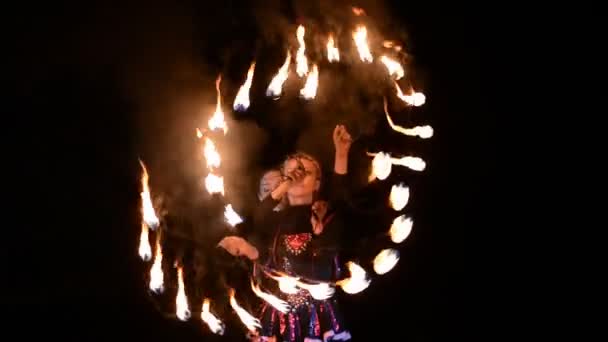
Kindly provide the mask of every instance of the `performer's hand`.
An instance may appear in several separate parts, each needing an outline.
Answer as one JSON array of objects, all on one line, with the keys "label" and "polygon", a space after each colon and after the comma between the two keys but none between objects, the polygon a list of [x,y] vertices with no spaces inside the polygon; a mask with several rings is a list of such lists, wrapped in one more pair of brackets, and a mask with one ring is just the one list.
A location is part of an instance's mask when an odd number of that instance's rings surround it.
[{"label": "performer's hand", "polygon": [[312,206],[312,210],[313,214],[311,217],[312,230],[315,235],[320,235],[323,231],[323,226],[322,222],[327,212],[327,202],[323,201],[316,201]]},{"label": "performer's hand", "polygon": [[245,256],[252,260],[258,259],[258,252],[256,248],[248,242],[242,238],[237,236],[229,236],[224,238],[219,242],[218,246],[223,248],[229,253],[234,256]]},{"label": "performer's hand", "polygon": [[336,125],[333,134],[333,139],[335,147],[337,153],[341,155],[347,155],[352,143],[352,139],[349,133],[343,125]]}]

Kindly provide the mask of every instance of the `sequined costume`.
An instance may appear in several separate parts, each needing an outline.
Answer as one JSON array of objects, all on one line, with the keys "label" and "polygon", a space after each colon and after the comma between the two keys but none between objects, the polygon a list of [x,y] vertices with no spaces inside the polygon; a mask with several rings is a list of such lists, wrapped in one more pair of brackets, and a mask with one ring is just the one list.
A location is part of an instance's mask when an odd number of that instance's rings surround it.
[{"label": "sequined costume", "polygon": [[[256,218],[256,227],[262,234],[257,236],[257,242],[266,241],[267,248],[257,248],[261,251],[260,259],[266,267],[296,277],[317,282],[333,282],[341,278],[341,262],[339,258],[338,247],[343,226],[340,208],[340,195],[345,188],[344,176],[334,174],[332,178],[329,209],[323,220],[323,232],[319,235],[313,234],[311,225],[312,205],[289,206],[278,212],[273,210],[279,202],[268,196],[261,202]],[[261,278],[263,285],[276,296],[288,302],[292,309],[285,315],[266,303],[262,305],[259,315],[262,326],[260,336],[277,336],[278,341],[300,342],[306,338],[323,341],[340,340],[350,340],[350,333],[345,329],[343,319],[334,297],[324,300],[317,300],[311,297],[307,290],[301,289],[296,294],[286,294],[280,291],[276,281],[268,277],[266,273],[256,270],[256,274]]]}]

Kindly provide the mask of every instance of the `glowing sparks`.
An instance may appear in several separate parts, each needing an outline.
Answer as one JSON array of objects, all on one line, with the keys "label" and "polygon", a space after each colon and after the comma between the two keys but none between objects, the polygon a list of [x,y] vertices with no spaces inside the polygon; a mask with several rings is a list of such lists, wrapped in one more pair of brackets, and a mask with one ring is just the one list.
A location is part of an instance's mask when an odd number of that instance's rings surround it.
[{"label": "glowing sparks", "polygon": [[223,323],[216,317],[210,312],[210,300],[205,297],[202,308],[201,317],[202,321],[206,323],[212,332],[216,334],[223,335],[225,331],[225,327]]},{"label": "glowing sparks", "polygon": [[284,82],[287,80],[289,72],[289,65],[291,56],[288,50],[287,55],[284,63],[281,67],[278,72],[273,78],[266,91],[266,95],[270,97],[278,97],[281,95]]},{"label": "glowing sparks", "polygon": [[373,62],[373,58],[367,42],[367,30],[365,26],[358,26],[353,34],[353,38],[355,42],[361,61],[369,63]]},{"label": "glowing sparks", "polygon": [[401,79],[404,75],[405,73],[403,68],[400,63],[396,62],[398,61],[393,60],[388,57],[384,55],[380,57],[380,61],[385,65],[388,71],[390,76],[397,80]]},{"label": "glowing sparks", "polygon": [[347,266],[349,269],[351,276],[348,278],[338,281],[336,284],[340,286],[344,292],[351,294],[355,294],[360,292],[367,288],[371,282],[371,280],[367,279],[367,275],[365,271],[362,267],[357,264],[353,262],[348,262]]},{"label": "glowing sparks", "polygon": [[391,191],[389,199],[392,208],[396,211],[400,211],[408,204],[410,192],[409,191],[409,187],[400,184],[398,185],[393,185]]},{"label": "glowing sparks", "polygon": [[290,305],[286,302],[276,297],[271,294],[263,292],[258,285],[256,285],[252,278],[251,283],[251,287],[253,291],[257,296],[265,301],[279,311],[283,313],[287,313],[290,309]]},{"label": "glowing sparks", "polygon": [[374,157],[372,161],[372,173],[371,178],[377,178],[381,180],[385,179],[390,175],[392,168],[392,160],[389,154],[382,152],[378,152]]},{"label": "glowing sparks", "polygon": [[205,180],[205,186],[209,194],[220,194],[224,195],[224,181],[223,177],[214,174],[210,172],[206,177]]},{"label": "glowing sparks", "polygon": [[318,82],[319,74],[317,65],[316,64],[312,66],[312,70],[309,74],[306,81],[305,85],[300,91],[300,95],[304,98],[309,100],[315,98],[318,86]]},{"label": "glowing sparks", "polygon": [[149,289],[156,293],[161,293],[164,289],[163,284],[164,280],[164,276],[162,268],[162,262],[163,256],[159,239],[157,239],[156,244],[155,259],[150,271]]},{"label": "glowing sparks", "polygon": [[142,191],[140,194],[142,201],[142,205],[143,219],[146,224],[154,231],[160,224],[158,217],[156,215],[151,199],[149,186],[148,182],[149,180],[149,176],[146,168],[143,161],[139,160],[140,164],[142,168],[142,181],[141,179],[142,187]]},{"label": "glowing sparks", "polygon": [[243,222],[242,218],[235,212],[231,204],[227,204],[225,208],[224,215],[225,220],[229,225],[233,227]]},{"label": "glowing sparks", "polygon": [[421,106],[426,102],[426,98],[424,94],[419,92],[414,92],[413,90],[411,95],[404,95],[397,82],[395,82],[395,86],[397,91],[397,97],[406,103],[413,106]]},{"label": "glowing sparks", "polygon": [[246,310],[239,306],[235,298],[235,292],[232,288],[230,291],[230,304],[233,309],[237,314],[241,321],[247,328],[248,330],[252,332],[256,331],[256,328],[261,328],[260,321],[247,312]]},{"label": "glowing sparks", "polygon": [[340,57],[338,48],[335,45],[334,39],[332,35],[331,34],[328,38],[327,47],[327,53],[328,61],[331,62],[336,62],[340,61]]},{"label": "glowing sparks", "polygon": [[392,161],[393,165],[399,165],[407,167],[415,171],[422,171],[426,168],[426,164],[424,160],[418,157],[416,157],[407,156],[397,159],[392,157]]},{"label": "glowing sparks", "polygon": [[143,221],[141,225],[142,229],[140,237],[139,254],[143,261],[149,261],[151,258],[152,254],[151,247],[149,243],[148,234],[148,228],[147,226]]},{"label": "glowing sparks", "polygon": [[252,83],[254,72],[255,66],[255,62],[251,63],[251,64],[247,74],[247,78],[243,85],[240,88],[235,99],[233,106],[234,110],[239,111],[244,111],[248,109],[250,105],[249,93]]},{"label": "glowing sparks", "polygon": [[390,228],[389,233],[392,242],[397,243],[397,244],[403,242],[410,234],[412,230],[413,224],[413,220],[405,215],[402,215],[396,218],[395,218]]},{"label": "glowing sparks", "polygon": [[217,99],[216,109],[213,115],[210,119],[208,123],[210,130],[222,129],[226,135],[228,128],[224,118],[224,114],[221,107],[221,93],[220,91],[221,75],[219,75],[216,81],[216,85]]},{"label": "glowing sparks", "polygon": [[387,273],[394,268],[394,266],[398,263],[399,259],[399,252],[394,249],[383,249],[375,258],[373,264],[374,270],[377,274],[382,275]]},{"label": "glowing sparks", "polygon": [[211,171],[213,168],[217,168],[220,166],[221,162],[221,158],[215,146],[215,145],[211,139],[206,137],[205,140],[205,144],[203,152],[206,160],[207,166]]},{"label": "glowing sparks", "polygon": [[299,77],[305,76],[308,72],[308,63],[307,58],[305,55],[305,42],[304,40],[305,30],[303,26],[299,25],[297,29],[296,34],[299,45],[296,55],[296,71]]},{"label": "glowing sparks", "polygon": [[191,314],[189,308],[188,301],[186,296],[185,291],[183,276],[183,270],[182,266],[178,266],[178,289],[176,299],[176,315],[179,320],[185,321],[189,319]]},{"label": "glowing sparks", "polygon": [[314,299],[319,300],[324,300],[332,297],[335,292],[335,288],[331,286],[327,283],[309,284],[298,282],[298,287],[302,288],[307,290]]}]

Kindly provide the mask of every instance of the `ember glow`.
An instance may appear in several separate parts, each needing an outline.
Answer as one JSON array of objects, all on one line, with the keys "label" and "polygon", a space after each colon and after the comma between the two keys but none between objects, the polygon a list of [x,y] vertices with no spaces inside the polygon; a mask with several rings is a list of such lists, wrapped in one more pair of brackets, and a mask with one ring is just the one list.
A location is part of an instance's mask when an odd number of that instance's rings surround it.
[{"label": "ember glow", "polygon": [[283,313],[287,313],[290,309],[290,305],[286,302],[276,297],[271,294],[263,292],[258,285],[256,285],[252,278],[251,283],[251,287],[253,291],[257,296],[265,301],[279,311]]},{"label": "ember glow", "polygon": [[160,224],[158,217],[156,215],[151,199],[149,185],[149,176],[146,168],[143,161],[139,160],[140,164],[142,168],[142,191],[140,194],[142,201],[142,207],[143,219],[146,224],[154,231]]},{"label": "ember glow", "polygon": [[328,61],[331,62],[339,62],[340,60],[339,50],[338,49],[335,45],[334,39],[332,35],[329,35],[327,45],[327,53]]},{"label": "ember glow", "polygon": [[370,50],[368,45],[367,36],[367,30],[365,26],[358,26],[353,34],[353,38],[355,42],[361,61],[369,63],[373,62],[373,58]]},{"label": "ember glow", "polygon": [[216,109],[213,115],[210,119],[208,123],[210,129],[213,130],[222,129],[226,135],[228,128],[224,118],[224,114],[221,107],[221,94],[220,90],[221,76],[220,74],[216,80],[216,84],[217,100]]},{"label": "ember glow", "polygon": [[347,265],[349,269],[351,276],[348,278],[338,281],[336,284],[340,286],[344,292],[351,294],[355,294],[360,292],[364,290],[368,287],[372,280],[367,279],[367,275],[365,271],[362,267],[357,264],[353,262],[348,262]]},{"label": "ember glow", "polygon": [[413,224],[413,220],[405,215],[402,215],[396,218],[395,218],[393,222],[389,231],[389,234],[391,238],[391,241],[398,244],[404,241],[410,234],[412,230]]},{"label": "ember glow", "polygon": [[244,111],[248,109],[250,105],[249,93],[252,83],[254,72],[255,66],[255,62],[252,62],[247,74],[247,78],[243,85],[240,88],[235,99],[233,106],[234,110],[239,111]]},{"label": "ember glow", "polygon": [[284,63],[281,67],[278,72],[273,78],[266,91],[266,96],[273,97],[278,97],[281,95],[284,82],[287,80],[289,72],[289,66],[291,55],[288,50]]},{"label": "ember glow", "polygon": [[220,194],[224,195],[224,182],[223,177],[216,175],[211,172],[206,176],[205,181],[205,186],[209,194]]},{"label": "ember glow", "polygon": [[426,98],[424,94],[419,92],[416,92],[412,91],[412,94],[408,95],[404,95],[401,89],[397,83],[395,81],[395,86],[397,90],[397,97],[406,103],[413,106],[421,106],[426,102]]},{"label": "ember glow", "polygon": [[394,249],[383,249],[375,258],[373,264],[374,270],[377,274],[382,275],[387,273],[392,270],[399,260],[399,252]]},{"label": "ember glow", "polygon": [[220,166],[221,162],[221,158],[213,142],[210,138],[206,137],[205,136],[204,156],[206,160],[207,167],[211,170]]},{"label": "ember glow", "polygon": [[391,59],[388,57],[384,55],[380,57],[380,61],[385,65],[388,71],[390,76],[397,80],[401,79],[404,75],[405,73],[403,68],[400,63]]},{"label": "ember glow", "polygon": [[227,204],[225,208],[224,214],[225,220],[229,225],[233,227],[243,222],[242,218],[235,212],[231,204]]},{"label": "ember glow", "polygon": [[305,55],[305,43],[304,39],[305,31],[304,27],[301,24],[297,29],[296,33],[298,42],[299,43],[299,47],[296,54],[296,71],[299,77],[304,77],[308,72],[308,63],[307,58]]},{"label": "ember glow", "polygon": [[164,276],[162,268],[162,262],[163,256],[160,243],[160,239],[157,239],[156,244],[156,248],[154,262],[151,268],[150,273],[149,289],[156,293],[161,293],[164,289],[163,284],[164,280]]},{"label": "ember glow", "polygon": [[396,211],[400,211],[408,204],[410,192],[409,191],[409,187],[403,185],[402,183],[398,185],[393,185],[391,191],[389,199],[391,207]]},{"label": "ember glow", "polygon": [[140,237],[139,254],[143,261],[149,261],[151,258],[152,254],[151,247],[149,243],[148,233],[148,229],[147,225],[143,222],[142,221],[141,227],[142,229]]},{"label": "ember glow", "polygon": [[247,312],[246,310],[239,306],[235,298],[235,293],[234,289],[230,289],[230,304],[233,309],[237,314],[241,321],[247,328],[248,330],[252,332],[256,331],[256,328],[261,328],[260,321]]},{"label": "ember glow", "polygon": [[216,334],[223,335],[225,331],[225,327],[223,323],[210,312],[210,300],[205,297],[202,308],[201,317],[202,321],[206,323],[212,332]]},{"label": "ember glow", "polygon": [[178,273],[178,289],[176,299],[176,315],[180,320],[185,321],[189,319],[191,314],[189,308],[188,301],[186,296],[185,291],[183,276],[183,270],[182,266],[179,266],[177,271]]},{"label": "ember glow", "polygon": [[314,64],[311,71],[308,76],[304,87],[300,91],[300,95],[304,98],[308,100],[315,98],[317,92],[319,75],[318,68],[316,64]]},{"label": "ember glow", "polygon": [[392,169],[392,160],[389,154],[382,152],[378,152],[374,157],[372,161],[372,175],[369,177],[376,178],[381,180],[385,180],[390,174]]}]

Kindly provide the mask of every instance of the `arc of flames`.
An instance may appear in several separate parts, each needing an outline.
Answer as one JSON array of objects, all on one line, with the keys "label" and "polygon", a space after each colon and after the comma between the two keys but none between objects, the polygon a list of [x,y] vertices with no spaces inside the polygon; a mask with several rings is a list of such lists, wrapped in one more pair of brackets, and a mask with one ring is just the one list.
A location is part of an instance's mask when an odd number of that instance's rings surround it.
[{"label": "arc of flames", "polygon": [[225,220],[227,223],[233,227],[243,222],[242,218],[235,212],[231,204],[227,204],[225,208],[224,214]]},{"label": "arc of flames", "polygon": [[154,230],[158,227],[160,223],[158,218],[153,207],[150,194],[149,183],[149,176],[146,169],[145,165],[141,159],[139,161],[142,168],[142,191],[140,194],[142,201],[142,207],[143,219],[146,224],[153,230]]},{"label": "arc of flames", "polygon": [[185,321],[189,319],[191,314],[189,309],[188,300],[185,291],[183,276],[183,267],[178,265],[178,289],[176,299],[176,315],[180,320]]},{"label": "arc of flames", "polygon": [[138,249],[140,257],[145,261],[149,261],[151,258],[152,254],[151,247],[149,243],[148,233],[148,229],[147,225],[143,222],[142,221],[141,227],[142,229],[140,237],[140,242],[139,249]]},{"label": "arc of flames", "polygon": [[327,53],[328,61],[331,62],[339,62],[340,60],[339,50],[338,49],[335,45],[334,39],[332,35],[329,35],[327,45]]},{"label": "arc of flames", "polygon": [[205,298],[203,303],[201,315],[201,319],[206,323],[212,332],[216,334],[223,335],[225,331],[225,327],[223,323],[209,311],[210,307],[210,300],[207,298]]},{"label": "arc of flames", "polygon": [[299,45],[296,55],[296,71],[299,77],[305,76],[308,72],[308,63],[307,59],[305,55],[305,40],[304,42],[305,28],[301,25],[299,25],[296,31],[296,34]]},{"label": "arc of flames", "polygon": [[290,309],[290,305],[286,302],[276,297],[271,294],[263,292],[258,285],[254,283],[253,279],[251,279],[251,287],[253,291],[257,296],[265,301],[279,311],[283,313],[287,313]]},{"label": "arc of flames", "polygon": [[351,276],[348,278],[338,281],[336,284],[340,286],[344,292],[351,294],[355,294],[360,292],[367,288],[371,282],[367,277],[365,270],[357,264],[351,261],[347,263]]},{"label": "arc of flames", "polygon": [[394,249],[383,249],[375,258],[373,264],[374,270],[377,274],[382,275],[387,273],[394,268],[394,266],[398,263],[399,259],[399,252]]},{"label": "arc of flames", "polygon": [[209,128],[212,130],[222,129],[226,135],[228,129],[221,106],[221,92],[220,90],[221,76],[220,74],[216,80],[216,86],[217,98],[216,109],[213,115],[208,122]]},{"label": "arc of flames", "polygon": [[149,287],[153,292],[158,293],[162,293],[164,290],[163,281],[164,283],[164,276],[162,268],[162,262],[163,256],[159,238],[157,238],[154,262],[151,268],[150,272],[150,276]]},{"label": "arc of flames", "polygon": [[403,185],[402,183],[398,185],[392,185],[391,192],[389,198],[390,204],[392,208],[396,211],[401,211],[407,204],[409,200],[410,193],[409,191],[409,187]]},{"label": "arc of flames", "polygon": [[318,85],[318,79],[319,75],[318,68],[316,64],[314,64],[311,71],[308,76],[304,87],[300,91],[300,95],[304,98],[308,100],[315,98],[317,93]]},{"label": "arc of flames", "polygon": [[367,30],[365,26],[359,25],[353,34],[353,38],[355,42],[361,61],[368,63],[373,62],[373,57],[369,48],[367,40]]},{"label": "arc of flames", "polygon": [[402,79],[400,78],[404,77],[405,72],[401,64],[398,62],[384,55],[380,57],[380,61],[385,65],[388,71],[390,76],[395,78],[397,80]]},{"label": "arc of flames", "polygon": [[250,105],[250,101],[249,94],[252,83],[255,67],[255,62],[252,62],[248,71],[246,79],[244,83],[240,88],[235,99],[233,106],[234,110],[239,111],[244,111],[248,109]]},{"label": "arc of flames", "polygon": [[249,331],[254,332],[256,331],[256,328],[261,328],[260,321],[254,317],[241,307],[240,307],[235,298],[235,293],[234,289],[230,289],[230,304],[233,309],[237,314],[241,321],[247,328]]},{"label": "arc of flames", "polygon": [[410,234],[412,230],[413,224],[413,220],[405,215],[402,215],[394,219],[389,231],[389,234],[391,238],[391,241],[398,244],[404,241]]},{"label": "arc of flames", "polygon": [[287,80],[289,72],[289,66],[291,55],[289,51],[287,51],[287,55],[283,65],[281,67],[278,72],[273,78],[266,91],[266,95],[270,97],[278,97],[281,95],[284,82]]},{"label": "arc of flames", "polygon": [[413,90],[411,95],[404,95],[401,89],[397,83],[398,82],[395,82],[395,86],[397,91],[397,97],[407,104],[415,106],[421,106],[426,102],[426,98],[424,94],[420,92],[414,92]]},{"label": "arc of flames", "polygon": [[428,125],[422,126],[417,126],[413,128],[405,128],[394,124],[390,116],[388,111],[388,107],[386,98],[384,98],[384,109],[387,120],[389,124],[393,130],[406,135],[411,136],[418,136],[423,139],[431,138],[435,132],[432,127]]}]

